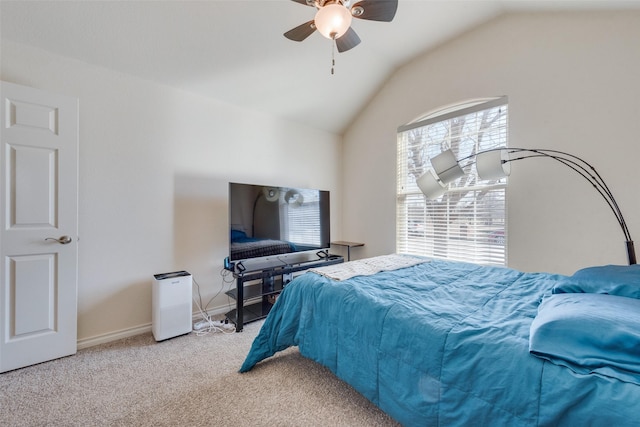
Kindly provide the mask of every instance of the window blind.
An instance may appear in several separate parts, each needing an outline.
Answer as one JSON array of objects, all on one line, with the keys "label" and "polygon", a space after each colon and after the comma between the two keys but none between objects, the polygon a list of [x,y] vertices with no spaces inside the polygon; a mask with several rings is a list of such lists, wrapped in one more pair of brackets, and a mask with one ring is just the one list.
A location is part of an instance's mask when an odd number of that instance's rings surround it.
[{"label": "window blind", "polygon": [[280,219],[286,223],[282,225],[282,229],[286,230],[284,239],[295,244],[312,244],[320,247],[322,242],[320,241],[321,231],[320,207],[319,192],[315,190],[298,190],[301,203],[287,203],[283,195],[281,195],[280,208],[281,212]]},{"label": "window blind", "polygon": [[505,265],[507,252],[506,207],[506,179],[491,181],[480,181],[471,162],[461,165],[467,174],[449,185],[449,191],[435,200],[427,200],[417,186],[416,179],[431,167],[429,159],[450,148],[459,160],[483,150],[507,146],[507,135],[508,113],[506,96],[482,102],[477,101],[452,108],[420,120],[418,126],[411,124],[399,128],[397,139],[397,181],[396,252],[485,264]]}]

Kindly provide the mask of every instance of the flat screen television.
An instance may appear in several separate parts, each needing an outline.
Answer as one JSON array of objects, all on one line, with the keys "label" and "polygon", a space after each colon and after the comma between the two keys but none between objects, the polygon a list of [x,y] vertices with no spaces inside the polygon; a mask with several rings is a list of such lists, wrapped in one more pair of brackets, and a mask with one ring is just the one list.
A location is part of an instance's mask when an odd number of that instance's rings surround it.
[{"label": "flat screen television", "polygon": [[247,261],[272,261],[277,264],[286,264],[295,263],[304,253],[318,253],[320,257],[327,255],[330,244],[330,193],[322,190],[237,183],[229,183],[229,262],[224,264],[226,268],[228,264],[246,268]]}]

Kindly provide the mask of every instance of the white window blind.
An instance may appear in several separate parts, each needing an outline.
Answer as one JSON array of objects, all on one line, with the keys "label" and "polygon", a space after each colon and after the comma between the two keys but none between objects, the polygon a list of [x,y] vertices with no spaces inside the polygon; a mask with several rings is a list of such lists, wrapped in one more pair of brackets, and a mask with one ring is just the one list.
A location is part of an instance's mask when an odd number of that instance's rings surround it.
[{"label": "white window blind", "polygon": [[508,109],[506,96],[486,101],[476,101],[442,111],[417,122],[399,128],[397,138],[397,199],[396,252],[484,264],[506,265],[506,200],[505,196],[506,180],[486,181],[479,180],[472,164],[474,159],[461,163],[466,174],[449,185],[449,191],[435,200],[426,199],[415,182],[431,165],[429,159],[450,148],[459,160],[487,149],[507,146]]},{"label": "white window blind", "polygon": [[321,233],[320,204],[320,198],[319,191],[315,190],[295,190],[295,194],[290,200],[286,200],[290,192],[280,195],[280,215],[281,221],[285,221],[281,228],[285,231],[284,239],[295,244],[311,244],[319,246],[323,243],[320,240]]}]

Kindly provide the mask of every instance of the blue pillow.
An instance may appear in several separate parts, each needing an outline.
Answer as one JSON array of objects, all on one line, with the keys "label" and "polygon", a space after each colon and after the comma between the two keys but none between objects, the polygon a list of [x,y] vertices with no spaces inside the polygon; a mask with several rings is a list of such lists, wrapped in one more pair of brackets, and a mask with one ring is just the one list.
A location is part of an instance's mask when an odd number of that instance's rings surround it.
[{"label": "blue pillow", "polygon": [[555,364],[567,367],[578,373],[587,374],[593,373],[640,385],[640,300],[612,295],[577,293],[553,295],[545,298],[539,306],[538,313],[530,328],[529,349],[533,355],[550,361]]},{"label": "blue pillow", "polygon": [[243,231],[233,229],[232,228],[230,237],[232,242],[233,241],[244,239],[246,238],[246,233]]},{"label": "blue pillow", "polygon": [[640,265],[636,264],[626,266],[612,265],[592,267],[579,270],[574,275],[567,278],[553,288],[552,292],[555,294],[566,293],[597,293],[614,295],[640,299]]}]

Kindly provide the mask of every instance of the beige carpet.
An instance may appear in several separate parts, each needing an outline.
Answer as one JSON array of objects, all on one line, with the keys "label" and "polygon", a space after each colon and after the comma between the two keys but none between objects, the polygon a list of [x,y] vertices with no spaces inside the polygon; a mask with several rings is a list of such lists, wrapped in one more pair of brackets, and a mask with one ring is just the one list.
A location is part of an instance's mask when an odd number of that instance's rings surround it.
[{"label": "beige carpet", "polygon": [[0,375],[0,426],[298,426],[397,426],[393,420],[325,368],[301,356],[295,348],[289,349],[258,365],[250,373],[241,374],[237,372],[262,322],[245,325],[244,332],[227,334],[218,333],[201,336],[191,334],[156,343],[150,333],[82,350],[73,356],[6,373]]}]

